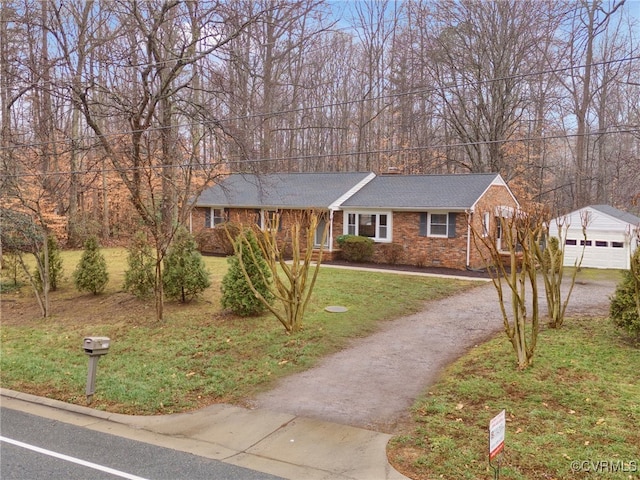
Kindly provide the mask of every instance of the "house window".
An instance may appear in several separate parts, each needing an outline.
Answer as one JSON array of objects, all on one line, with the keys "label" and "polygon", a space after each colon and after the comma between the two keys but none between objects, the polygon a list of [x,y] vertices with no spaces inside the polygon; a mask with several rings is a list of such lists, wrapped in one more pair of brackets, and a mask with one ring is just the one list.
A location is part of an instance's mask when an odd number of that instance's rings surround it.
[{"label": "house window", "polygon": [[496,226],[496,244],[499,251],[502,251],[502,223],[503,221],[501,217],[494,217],[494,218]]},{"label": "house window", "polygon": [[592,246],[592,241],[590,240],[581,240],[580,243],[581,246]]},{"label": "house window", "polygon": [[482,220],[482,225],[483,237],[487,237],[489,235],[490,225],[490,214],[486,211],[483,215]]},{"label": "house window", "polygon": [[376,214],[359,214],[358,231],[358,235],[374,238],[376,235]]},{"label": "house window", "polygon": [[422,236],[455,238],[456,212],[441,213],[432,213],[422,212],[420,214],[419,235]]},{"label": "house window", "polygon": [[614,248],[623,248],[624,246],[623,242],[619,242],[613,241],[612,240],[611,245]]},{"label": "house window", "polygon": [[600,241],[596,240],[595,242],[595,246],[598,247],[608,247],[608,242],[606,241]]},{"label": "house window", "polygon": [[387,215],[379,215],[378,236],[381,238],[387,238],[388,236],[388,227],[387,223],[388,219]]},{"label": "house window", "polygon": [[213,228],[217,225],[224,223],[226,220],[225,214],[225,210],[221,208],[209,208],[205,210],[205,228]]},{"label": "house window", "polygon": [[389,213],[363,213],[347,213],[347,221],[344,230],[346,234],[363,236],[371,238],[376,241],[385,242],[391,241],[391,236],[390,221],[391,217]]},{"label": "house window", "polygon": [[447,237],[447,231],[448,221],[447,214],[436,214],[430,213],[428,225],[429,225],[429,236],[440,236]]},{"label": "house window", "polygon": [[356,230],[357,232],[356,225],[356,221],[357,215],[355,214],[349,213],[351,214],[348,214],[347,234],[353,235],[357,235]]},{"label": "house window", "polygon": [[566,239],[565,244],[568,246],[576,246],[577,244],[577,240],[575,239]]},{"label": "house window", "polygon": [[266,230],[272,230],[276,229],[281,230],[281,214],[276,210],[261,210],[260,215],[260,220],[259,225],[261,229]]}]

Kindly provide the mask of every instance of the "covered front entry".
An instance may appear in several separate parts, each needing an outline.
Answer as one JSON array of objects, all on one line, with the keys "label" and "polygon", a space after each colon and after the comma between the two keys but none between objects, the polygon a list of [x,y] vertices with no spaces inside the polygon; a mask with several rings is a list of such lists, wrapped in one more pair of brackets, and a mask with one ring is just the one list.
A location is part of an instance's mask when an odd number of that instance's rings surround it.
[{"label": "covered front entry", "polygon": [[329,229],[328,223],[324,217],[319,217],[318,224],[315,231],[314,240],[314,247],[318,248],[322,245],[323,235],[326,228],[326,235],[324,241],[323,247],[328,250],[330,243],[330,237],[331,233]]}]

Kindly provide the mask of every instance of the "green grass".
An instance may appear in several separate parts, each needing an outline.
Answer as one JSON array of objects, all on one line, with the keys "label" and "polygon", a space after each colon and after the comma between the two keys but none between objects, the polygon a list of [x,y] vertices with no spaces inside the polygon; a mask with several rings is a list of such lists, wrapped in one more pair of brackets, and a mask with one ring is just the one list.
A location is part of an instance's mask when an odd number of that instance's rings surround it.
[{"label": "green grass", "polygon": [[[204,257],[211,274],[212,285],[199,300],[185,305],[167,301],[164,321],[156,322],[153,300],[141,301],[121,291],[126,265],[126,250],[107,247],[103,250],[109,270],[109,283],[103,295],[80,294],[72,287],[71,274],[80,258],[81,251],[63,252],[64,278],[58,291],[51,293],[52,317],[43,320],[28,287],[3,295],[0,368],[3,387],[81,404],[86,403],[85,390],[88,360],[81,347],[84,336],[108,336],[112,341],[109,353],[99,361],[93,407],[121,413],[152,414],[180,412],[219,402],[241,402],[255,393],[269,387],[275,379],[311,367],[323,356],[343,348],[350,339],[370,334],[384,322],[419,310],[425,300],[442,297],[478,283],[466,281],[322,268],[305,317],[303,332],[288,336],[273,314],[242,318],[220,311],[220,283],[228,267],[224,258]],[[348,313],[332,314],[323,309],[328,305],[342,305],[348,307]]]},{"label": "green grass", "polygon": [[[610,479],[638,478],[640,471],[640,387],[638,372],[640,365],[640,350],[624,342],[606,318],[569,319],[560,330],[542,330],[533,366],[523,372],[516,369],[512,350],[504,335],[475,348],[448,368],[440,381],[414,404],[412,425],[390,442],[389,457],[396,468],[414,479],[466,479],[491,478],[493,473],[488,464],[488,427],[490,419],[505,408],[507,416],[507,429],[500,479],[564,479],[600,477]],[[627,462],[621,471],[592,474],[584,471],[572,471],[572,461],[585,462]]]}]

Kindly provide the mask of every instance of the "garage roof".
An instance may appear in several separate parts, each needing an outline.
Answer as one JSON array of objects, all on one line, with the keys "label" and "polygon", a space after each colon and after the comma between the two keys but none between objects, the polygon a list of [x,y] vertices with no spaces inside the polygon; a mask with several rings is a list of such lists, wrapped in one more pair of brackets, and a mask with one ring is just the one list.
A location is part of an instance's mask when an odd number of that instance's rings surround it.
[{"label": "garage roof", "polygon": [[598,211],[632,225],[640,225],[640,218],[632,214],[618,209],[609,205],[595,205],[590,208]]}]

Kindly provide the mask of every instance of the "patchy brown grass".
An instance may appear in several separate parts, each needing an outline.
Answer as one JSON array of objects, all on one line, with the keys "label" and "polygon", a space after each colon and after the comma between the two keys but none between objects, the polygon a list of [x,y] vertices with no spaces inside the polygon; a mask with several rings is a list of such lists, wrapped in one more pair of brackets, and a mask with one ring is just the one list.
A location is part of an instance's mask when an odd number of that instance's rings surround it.
[{"label": "patchy brown grass", "polygon": [[[204,257],[211,274],[212,285],[200,298],[187,304],[166,302],[164,321],[155,321],[154,299],[140,300],[121,290],[127,256],[123,249],[104,249],[110,277],[106,292],[100,295],[77,293],[69,277],[81,252],[63,252],[65,275],[59,290],[51,293],[52,317],[43,319],[28,286],[2,295],[2,319],[1,383],[3,387],[74,403],[85,404],[87,358],[82,349],[84,336],[106,336],[112,339],[110,352],[100,359],[93,407],[119,413],[160,414],[191,410],[214,403],[238,403],[269,386],[280,377],[311,367],[321,358],[344,347],[351,338],[364,336],[376,330],[381,323],[419,310],[427,299],[442,297],[473,286],[472,282],[331,269],[321,269],[311,302],[308,307],[303,331],[290,336],[272,315],[241,318],[220,310],[220,283],[227,270],[226,258]],[[326,305],[347,305],[350,313],[339,317],[323,310]],[[371,296],[381,299],[375,310],[371,309]]]},{"label": "patchy brown grass", "polygon": [[541,333],[534,366],[525,371],[518,371],[513,363],[511,348],[503,335],[474,349],[446,370],[441,380],[420,398],[413,407],[413,418],[389,444],[388,457],[394,467],[410,478],[418,480],[491,478],[493,472],[488,465],[488,427],[490,419],[505,408],[507,415],[507,430],[500,479],[560,479],[591,478],[594,474],[609,479],[631,479],[640,475],[640,402],[640,386],[637,373],[640,366],[640,351],[625,341],[613,328],[608,318],[572,318],[559,330],[545,330]]}]

